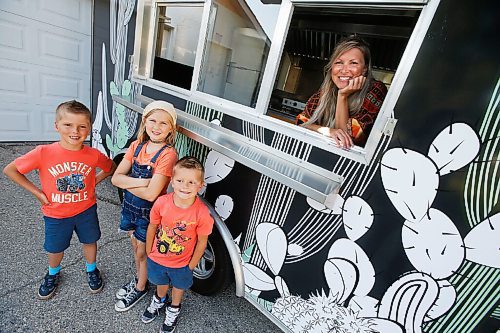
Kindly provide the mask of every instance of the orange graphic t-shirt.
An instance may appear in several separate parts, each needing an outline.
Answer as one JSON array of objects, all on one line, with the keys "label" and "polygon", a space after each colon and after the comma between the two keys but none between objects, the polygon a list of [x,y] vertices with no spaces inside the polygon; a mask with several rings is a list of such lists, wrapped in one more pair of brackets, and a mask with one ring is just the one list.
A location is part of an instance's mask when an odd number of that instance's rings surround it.
[{"label": "orange graphic t-shirt", "polygon": [[42,211],[45,216],[55,218],[65,218],[74,216],[86,210],[96,203],[95,190],[95,180],[96,168],[109,172],[112,167],[113,161],[96,149],[86,146],[78,151],[67,150],[57,142],[47,145],[41,145],[14,161],[19,173],[26,174],[34,170],[38,170],[42,190],[51,204],[42,206]]},{"label": "orange graphic t-shirt", "polygon": [[193,254],[197,241],[198,235],[208,235],[211,233],[214,221],[208,209],[198,197],[190,208],[180,208],[175,205],[173,201],[173,193],[169,193],[158,198],[152,208],[150,215],[150,223],[158,225],[157,232],[155,236],[152,249],[149,255],[150,259],[163,266],[173,268],[179,268],[188,265]]},{"label": "orange graphic t-shirt", "polygon": [[[174,165],[177,161],[177,152],[173,147],[169,147],[164,149],[154,164],[152,165],[153,169],[153,174],[160,174],[167,177],[172,177],[172,173]],[[142,148],[137,157],[136,162],[141,165],[148,165],[156,153],[156,151],[150,154],[146,153],[147,142]],[[133,163],[133,156],[136,149],[140,142],[136,140],[130,146],[123,158],[129,161],[129,162]]]}]

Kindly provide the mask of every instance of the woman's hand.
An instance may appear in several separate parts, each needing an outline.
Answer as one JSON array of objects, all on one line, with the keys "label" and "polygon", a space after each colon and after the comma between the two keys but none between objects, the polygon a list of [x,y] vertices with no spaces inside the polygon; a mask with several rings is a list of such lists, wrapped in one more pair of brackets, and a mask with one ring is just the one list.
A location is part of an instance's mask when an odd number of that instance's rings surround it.
[{"label": "woman's hand", "polygon": [[337,94],[342,95],[346,97],[357,91],[361,90],[366,80],[366,77],[361,75],[350,80],[349,79],[349,84],[345,87],[339,90]]},{"label": "woman's hand", "polygon": [[352,147],[354,143],[351,137],[347,132],[342,129],[338,129],[325,127],[320,127],[316,130],[320,133],[326,136],[331,138],[339,147],[343,148],[348,149]]}]

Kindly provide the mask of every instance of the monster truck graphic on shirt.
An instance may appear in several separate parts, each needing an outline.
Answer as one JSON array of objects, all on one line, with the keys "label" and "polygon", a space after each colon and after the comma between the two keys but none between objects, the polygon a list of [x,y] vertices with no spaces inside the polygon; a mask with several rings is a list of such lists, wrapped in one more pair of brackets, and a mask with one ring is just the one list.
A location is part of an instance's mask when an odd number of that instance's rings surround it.
[{"label": "monster truck graphic on shirt", "polygon": [[166,230],[158,228],[156,236],[157,238],[157,248],[158,252],[162,254],[166,254],[170,251],[172,253],[179,255],[184,251],[185,247],[181,244],[191,239],[190,237],[184,236],[178,233],[186,230],[186,224],[182,222],[177,222],[175,227],[170,230],[168,227],[165,227]]},{"label": "monster truck graphic on shirt", "polygon": [[61,192],[65,192],[76,193],[79,191],[83,190],[85,187],[84,179],[84,175],[82,174],[73,174],[72,172],[72,174],[59,178],[56,180],[57,190]]}]

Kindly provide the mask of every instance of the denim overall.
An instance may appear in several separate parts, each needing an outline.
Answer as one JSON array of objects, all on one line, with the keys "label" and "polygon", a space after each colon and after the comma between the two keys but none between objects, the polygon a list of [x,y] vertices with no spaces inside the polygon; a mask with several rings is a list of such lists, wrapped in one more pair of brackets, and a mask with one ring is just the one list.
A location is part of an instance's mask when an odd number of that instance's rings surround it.
[{"label": "denim overall", "polygon": [[[123,207],[123,213],[128,213],[127,215],[132,218],[133,221],[128,221],[136,224],[136,228],[134,235],[139,241],[145,241],[145,233],[147,228],[147,224],[149,224],[149,217],[153,202],[148,201],[138,197],[126,190],[124,190]],[[140,143],[135,150],[133,157],[133,162],[131,172],[128,176],[135,178],[152,178],[153,174],[153,166],[160,155],[166,148],[170,147],[170,145],[165,145],[160,149],[156,153],[147,165],[142,165],[137,163],[136,159],[144,145],[144,143]],[[131,230],[134,228],[129,225],[127,229]],[[136,230],[141,227],[144,230]]]}]

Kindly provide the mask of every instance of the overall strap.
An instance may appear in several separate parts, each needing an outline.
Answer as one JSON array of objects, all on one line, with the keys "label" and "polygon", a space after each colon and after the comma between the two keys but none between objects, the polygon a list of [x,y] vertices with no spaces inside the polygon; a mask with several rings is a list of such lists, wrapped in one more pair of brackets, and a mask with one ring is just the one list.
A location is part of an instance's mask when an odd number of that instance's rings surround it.
[{"label": "overall strap", "polygon": [[157,152],[153,157],[150,162],[152,164],[154,164],[160,155],[166,148],[171,147],[171,145],[167,144],[165,145],[157,151]]},{"label": "overall strap", "polygon": [[137,146],[133,156],[134,159],[137,158],[137,157],[141,150],[144,145],[144,142],[140,143],[139,142],[138,146]]}]

